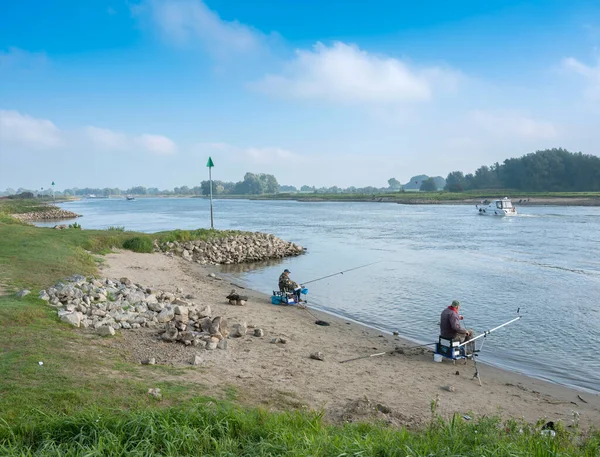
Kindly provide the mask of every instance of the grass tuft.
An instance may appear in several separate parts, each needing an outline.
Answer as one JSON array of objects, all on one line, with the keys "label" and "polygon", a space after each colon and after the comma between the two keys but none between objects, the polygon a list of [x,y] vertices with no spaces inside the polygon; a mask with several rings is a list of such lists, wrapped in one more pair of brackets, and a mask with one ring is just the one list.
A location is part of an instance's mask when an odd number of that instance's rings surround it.
[{"label": "grass tuft", "polygon": [[135,252],[142,253],[149,253],[153,252],[153,242],[151,236],[137,236],[132,238],[126,239],[123,243],[124,248]]}]

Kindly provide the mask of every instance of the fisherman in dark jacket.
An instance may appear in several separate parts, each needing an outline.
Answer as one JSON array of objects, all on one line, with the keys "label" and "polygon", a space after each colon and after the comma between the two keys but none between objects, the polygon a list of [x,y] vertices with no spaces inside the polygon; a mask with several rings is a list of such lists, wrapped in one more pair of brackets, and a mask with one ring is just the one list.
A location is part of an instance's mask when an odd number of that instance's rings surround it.
[{"label": "fisherman in dark jacket", "polygon": [[458,314],[460,305],[459,301],[454,300],[451,305],[444,310],[441,315],[440,328],[440,336],[443,338],[456,341],[464,342],[472,337],[473,332],[462,327],[461,328],[460,321],[464,318]]},{"label": "fisherman in dark jacket", "polygon": [[298,304],[301,302],[300,297],[301,289],[299,285],[295,282],[291,280],[289,276],[290,271],[286,268],[279,278],[279,287],[280,291],[285,292],[292,293],[296,296]]}]

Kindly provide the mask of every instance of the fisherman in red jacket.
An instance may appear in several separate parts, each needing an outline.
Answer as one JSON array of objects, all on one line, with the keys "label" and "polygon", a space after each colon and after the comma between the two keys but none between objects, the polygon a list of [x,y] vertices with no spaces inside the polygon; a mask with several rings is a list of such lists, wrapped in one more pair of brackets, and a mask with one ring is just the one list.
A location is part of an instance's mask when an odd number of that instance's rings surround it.
[{"label": "fisherman in red jacket", "polygon": [[473,334],[472,330],[467,330],[460,326],[460,321],[464,318],[459,313],[460,304],[458,300],[454,300],[451,305],[444,310],[441,315],[440,328],[440,336],[443,338],[455,341],[459,341],[462,343],[471,338]]}]

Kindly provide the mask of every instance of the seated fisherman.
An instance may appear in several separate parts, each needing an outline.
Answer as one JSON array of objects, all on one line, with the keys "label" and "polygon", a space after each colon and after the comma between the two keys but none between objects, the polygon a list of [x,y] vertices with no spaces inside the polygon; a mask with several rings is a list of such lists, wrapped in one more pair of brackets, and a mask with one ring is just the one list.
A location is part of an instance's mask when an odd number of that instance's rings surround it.
[{"label": "seated fisherman", "polygon": [[459,301],[454,300],[451,305],[444,310],[441,315],[440,328],[440,336],[443,338],[462,343],[469,339],[473,336],[473,332],[471,330],[467,330],[461,327],[460,322],[463,318],[458,312],[460,307]]},{"label": "seated fisherman", "polygon": [[301,291],[301,287],[295,282],[291,280],[289,276],[290,271],[286,268],[279,278],[279,287],[280,291],[289,293],[293,293],[296,297],[299,304],[301,301],[300,297]]}]

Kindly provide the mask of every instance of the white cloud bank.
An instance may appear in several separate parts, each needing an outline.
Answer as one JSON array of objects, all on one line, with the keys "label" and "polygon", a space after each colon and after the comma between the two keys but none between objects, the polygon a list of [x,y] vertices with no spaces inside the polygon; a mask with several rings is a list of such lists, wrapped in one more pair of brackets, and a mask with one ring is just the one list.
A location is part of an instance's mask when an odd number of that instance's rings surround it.
[{"label": "white cloud bank", "polygon": [[172,140],[165,136],[152,134],[130,135],[92,126],[86,127],[72,131],[62,131],[50,120],[36,118],[16,111],[0,110],[0,146],[28,150],[33,149],[54,150],[79,148],[106,151],[140,152],[157,155],[170,155],[177,152],[177,146]]},{"label": "white cloud bank", "polygon": [[0,110],[0,144],[4,143],[11,145],[19,144],[28,147],[36,149],[51,149],[63,145],[64,142],[61,131],[50,121],[45,119],[38,119],[15,111],[5,110]]},{"label": "white cloud bank", "polygon": [[361,50],[358,46],[335,41],[331,47],[318,42],[311,50],[297,50],[295,59],[287,63],[282,74],[269,74],[261,81],[255,85],[259,90],[274,96],[297,99],[310,99],[346,103],[389,104],[429,101],[437,90],[452,90],[456,87],[460,78],[458,72],[437,67],[427,67],[419,68],[399,59],[376,56]]}]

